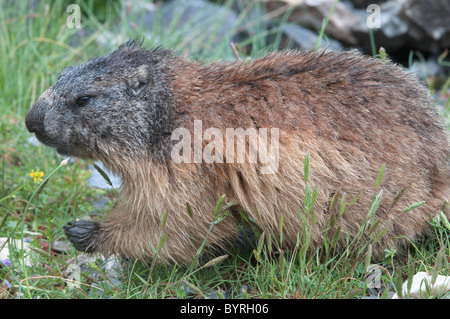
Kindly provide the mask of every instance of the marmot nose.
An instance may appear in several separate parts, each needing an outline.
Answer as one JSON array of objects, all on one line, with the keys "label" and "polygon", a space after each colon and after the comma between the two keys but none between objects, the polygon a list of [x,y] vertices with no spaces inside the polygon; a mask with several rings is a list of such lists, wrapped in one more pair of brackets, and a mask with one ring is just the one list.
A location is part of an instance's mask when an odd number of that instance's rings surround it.
[{"label": "marmot nose", "polygon": [[34,133],[36,130],[36,129],[33,122],[27,119],[26,119],[25,123],[27,128],[30,133]]},{"label": "marmot nose", "polygon": [[34,133],[37,132],[42,125],[40,120],[35,116],[34,116],[32,112],[30,111],[27,115],[25,121],[26,126],[28,130],[30,133]]}]

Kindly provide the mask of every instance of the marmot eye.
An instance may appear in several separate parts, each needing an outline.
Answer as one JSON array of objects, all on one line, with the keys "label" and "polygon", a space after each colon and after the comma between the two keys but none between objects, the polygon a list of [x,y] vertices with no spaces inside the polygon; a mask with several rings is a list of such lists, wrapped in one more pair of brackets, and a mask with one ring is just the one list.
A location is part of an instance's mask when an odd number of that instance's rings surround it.
[{"label": "marmot eye", "polygon": [[77,97],[76,102],[75,100],[77,106],[84,106],[88,104],[92,98],[91,96],[83,96],[78,98]]}]

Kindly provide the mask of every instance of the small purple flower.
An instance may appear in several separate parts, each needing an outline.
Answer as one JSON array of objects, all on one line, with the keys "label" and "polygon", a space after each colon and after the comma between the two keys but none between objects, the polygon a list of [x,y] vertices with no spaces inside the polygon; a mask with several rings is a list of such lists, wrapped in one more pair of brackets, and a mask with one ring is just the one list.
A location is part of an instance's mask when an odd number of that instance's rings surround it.
[{"label": "small purple flower", "polygon": [[10,265],[11,267],[11,263],[9,259],[8,258],[4,260],[1,260],[1,262],[5,265],[9,267]]},{"label": "small purple flower", "polygon": [[6,285],[8,288],[9,290],[11,287],[11,283],[7,280],[5,279],[4,281]]}]

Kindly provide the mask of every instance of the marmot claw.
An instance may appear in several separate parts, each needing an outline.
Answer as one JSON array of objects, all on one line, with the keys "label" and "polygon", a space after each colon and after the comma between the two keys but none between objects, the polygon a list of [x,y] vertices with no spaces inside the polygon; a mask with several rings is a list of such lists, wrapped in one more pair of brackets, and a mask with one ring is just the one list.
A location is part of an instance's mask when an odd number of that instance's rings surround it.
[{"label": "marmot claw", "polygon": [[95,249],[92,244],[93,235],[99,228],[99,223],[91,221],[83,220],[76,220],[78,221],[68,223],[63,227],[66,235],[70,241],[74,246],[77,250],[85,252],[93,252]]}]

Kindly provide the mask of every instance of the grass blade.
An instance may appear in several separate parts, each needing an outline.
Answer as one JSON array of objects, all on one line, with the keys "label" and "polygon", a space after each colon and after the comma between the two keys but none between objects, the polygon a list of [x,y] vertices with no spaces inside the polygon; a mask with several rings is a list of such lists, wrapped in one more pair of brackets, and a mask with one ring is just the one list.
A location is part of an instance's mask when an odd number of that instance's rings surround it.
[{"label": "grass blade", "polygon": [[93,165],[97,172],[99,173],[109,186],[113,187],[113,185],[107,174],[97,165],[94,162]]},{"label": "grass blade", "polygon": [[422,202],[418,202],[411,205],[404,209],[402,212],[406,212],[411,211],[411,210],[416,208],[424,204],[426,202],[424,201],[420,201]]},{"label": "grass blade", "polygon": [[187,201],[186,203],[186,208],[189,215],[192,220],[193,218],[193,211],[191,206]]},{"label": "grass blade", "polygon": [[310,156],[310,152],[308,151],[305,156],[304,165],[304,177],[305,185],[308,181],[309,175],[309,168]]},{"label": "grass blade", "polygon": [[225,195],[222,195],[219,199],[214,209],[213,218],[213,220],[214,224],[217,220],[220,213],[221,212],[224,205],[225,199]]},{"label": "grass blade", "polygon": [[205,268],[213,266],[221,262],[227,258],[228,258],[229,255],[224,255],[217,257],[207,262],[202,268]]},{"label": "grass blade", "polygon": [[383,176],[385,168],[385,164],[382,164],[382,166],[380,170],[379,174],[377,178],[375,189],[378,189],[381,183]]}]

